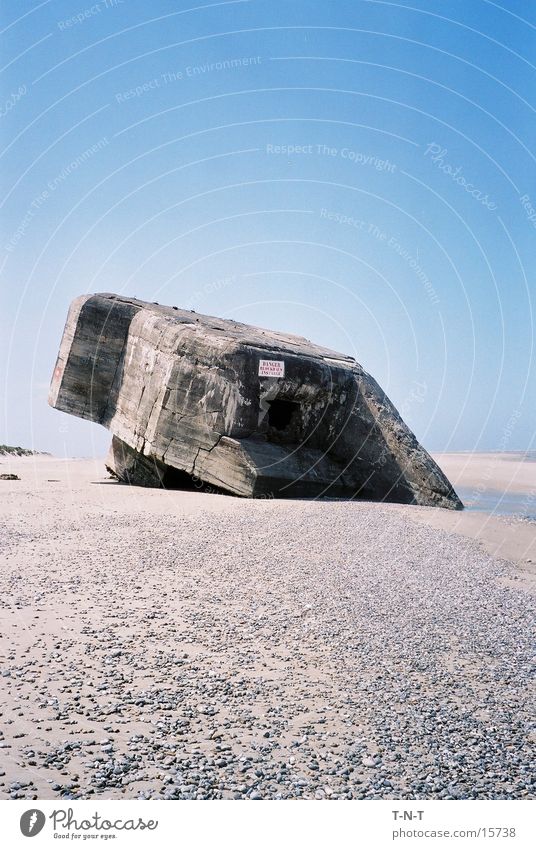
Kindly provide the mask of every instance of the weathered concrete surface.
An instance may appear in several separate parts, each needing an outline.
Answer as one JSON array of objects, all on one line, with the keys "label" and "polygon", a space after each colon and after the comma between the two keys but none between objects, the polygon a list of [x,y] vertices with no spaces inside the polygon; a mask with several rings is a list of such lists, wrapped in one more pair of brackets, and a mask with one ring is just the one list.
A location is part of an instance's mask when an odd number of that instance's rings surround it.
[{"label": "weathered concrete surface", "polygon": [[[242,496],[345,496],[460,509],[462,505],[449,482],[403,421],[384,392],[353,358],[317,346],[303,338],[110,294],[78,297],[71,305],[51,386],[49,402],[55,408],[102,424],[115,434],[107,465],[120,479],[143,485],[169,486],[193,479]],[[264,376],[261,372],[271,369],[283,376]],[[262,366],[260,361],[275,361],[275,367]]]}]

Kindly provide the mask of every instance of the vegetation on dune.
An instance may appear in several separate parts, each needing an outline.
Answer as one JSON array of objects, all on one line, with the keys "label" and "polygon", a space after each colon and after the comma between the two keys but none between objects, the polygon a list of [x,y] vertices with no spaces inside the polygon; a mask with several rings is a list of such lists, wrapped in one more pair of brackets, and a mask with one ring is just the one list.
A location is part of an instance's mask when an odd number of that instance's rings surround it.
[{"label": "vegetation on dune", "polygon": [[47,454],[48,452],[35,451],[30,449],[23,448],[19,446],[10,446],[2,444],[0,446],[0,455],[28,456],[37,455]]}]

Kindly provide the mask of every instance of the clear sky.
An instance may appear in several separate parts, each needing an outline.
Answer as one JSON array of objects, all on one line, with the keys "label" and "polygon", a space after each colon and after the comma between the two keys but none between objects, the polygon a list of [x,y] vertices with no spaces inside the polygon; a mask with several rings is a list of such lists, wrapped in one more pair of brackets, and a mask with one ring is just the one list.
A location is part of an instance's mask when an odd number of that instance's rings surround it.
[{"label": "clear sky", "polygon": [[535,146],[536,6],[523,0],[411,0],[400,2],[369,0],[251,0],[243,2],[104,0],[3,0],[0,14],[3,44],[0,105],[1,193],[0,285],[1,441],[71,455],[104,454],[110,436],[100,427],[49,409],[45,400],[70,300],[81,293],[103,291],[123,293],[302,335],[353,356],[378,380],[428,450],[513,450],[534,447],[536,383],[533,359],[536,217]]}]

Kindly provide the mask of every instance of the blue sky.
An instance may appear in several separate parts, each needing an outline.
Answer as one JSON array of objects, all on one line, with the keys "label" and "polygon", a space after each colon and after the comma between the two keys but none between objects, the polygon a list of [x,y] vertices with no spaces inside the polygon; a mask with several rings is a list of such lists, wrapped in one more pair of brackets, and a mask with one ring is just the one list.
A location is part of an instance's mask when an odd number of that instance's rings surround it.
[{"label": "blue sky", "polygon": [[536,234],[535,100],[536,10],[525,2],[335,0],[329,3],[274,0],[239,2],[37,2],[4,0],[1,13],[3,48],[0,106],[1,191],[0,288],[0,346],[2,406],[0,441],[71,455],[102,455],[110,437],[101,427],[49,410],[45,400],[69,302],[83,292],[118,292],[296,333],[354,356],[376,377],[428,450],[514,450],[534,447],[536,382],[533,360],[534,245]]}]

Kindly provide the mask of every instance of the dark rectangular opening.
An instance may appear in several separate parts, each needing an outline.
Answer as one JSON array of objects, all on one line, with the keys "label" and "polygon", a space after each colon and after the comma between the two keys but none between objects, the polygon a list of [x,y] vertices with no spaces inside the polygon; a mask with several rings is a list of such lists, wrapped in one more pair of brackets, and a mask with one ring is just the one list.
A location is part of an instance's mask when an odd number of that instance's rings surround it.
[{"label": "dark rectangular opening", "polygon": [[268,419],[268,423],[270,427],[280,431],[286,430],[291,423],[293,416],[299,409],[299,404],[295,402],[275,399],[269,402]]}]

